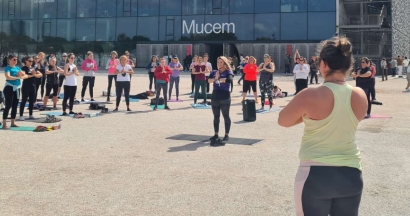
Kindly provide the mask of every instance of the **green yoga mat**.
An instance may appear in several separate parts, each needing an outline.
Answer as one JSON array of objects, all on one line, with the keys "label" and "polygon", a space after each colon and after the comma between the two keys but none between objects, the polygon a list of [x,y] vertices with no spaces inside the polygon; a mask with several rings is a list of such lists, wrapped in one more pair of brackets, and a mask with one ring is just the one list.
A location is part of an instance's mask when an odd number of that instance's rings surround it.
[{"label": "green yoga mat", "polygon": [[[36,127],[30,126],[20,126],[18,127],[9,127],[11,128],[7,130],[16,131],[34,131]],[[1,128],[2,129],[3,129],[2,125]]]},{"label": "green yoga mat", "polygon": [[[158,104],[157,109],[165,109],[165,105],[159,105]],[[151,105],[149,106],[153,109],[155,106],[156,105]]]}]

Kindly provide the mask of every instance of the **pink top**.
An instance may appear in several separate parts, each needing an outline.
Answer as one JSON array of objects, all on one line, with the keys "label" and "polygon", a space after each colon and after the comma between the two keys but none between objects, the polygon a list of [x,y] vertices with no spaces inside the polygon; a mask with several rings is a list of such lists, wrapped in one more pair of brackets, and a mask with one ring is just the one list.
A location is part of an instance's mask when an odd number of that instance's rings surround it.
[{"label": "pink top", "polygon": [[116,69],[117,65],[119,65],[119,61],[120,60],[116,59],[114,61],[111,59],[109,59],[107,63],[106,69],[108,69],[108,73],[110,74],[114,74]]},{"label": "pink top", "polygon": [[376,70],[375,66],[373,65],[372,64],[371,69],[372,73],[371,78],[374,78],[376,74],[377,71]]},{"label": "pink top", "polygon": [[[92,60],[88,58],[86,58],[83,63],[82,66],[82,70],[87,71],[87,72],[91,70],[96,71],[98,70],[98,67],[95,61],[96,60]],[[93,64],[93,69],[90,69],[90,67],[87,67],[87,64]]]}]

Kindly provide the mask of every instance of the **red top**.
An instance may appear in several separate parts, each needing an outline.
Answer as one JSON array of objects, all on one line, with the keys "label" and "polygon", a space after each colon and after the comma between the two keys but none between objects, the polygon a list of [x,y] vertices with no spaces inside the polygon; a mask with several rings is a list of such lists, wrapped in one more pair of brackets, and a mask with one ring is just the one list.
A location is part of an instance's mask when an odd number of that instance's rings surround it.
[{"label": "red top", "polygon": [[165,73],[162,73],[163,69],[163,67],[161,66],[156,67],[156,68],[154,72],[155,78],[156,76],[157,81],[160,80],[164,80],[162,81],[169,82],[170,80],[170,76],[172,73],[172,69],[171,71],[170,67],[165,65],[164,68]]},{"label": "red top", "polygon": [[376,69],[374,65],[373,65],[370,67],[372,72],[371,78],[374,78],[376,74]]},{"label": "red top", "polygon": [[257,76],[258,72],[256,71],[258,67],[256,64],[248,64],[250,63],[246,64],[246,65],[243,70],[245,74],[244,80],[249,81],[255,81],[257,80]]}]

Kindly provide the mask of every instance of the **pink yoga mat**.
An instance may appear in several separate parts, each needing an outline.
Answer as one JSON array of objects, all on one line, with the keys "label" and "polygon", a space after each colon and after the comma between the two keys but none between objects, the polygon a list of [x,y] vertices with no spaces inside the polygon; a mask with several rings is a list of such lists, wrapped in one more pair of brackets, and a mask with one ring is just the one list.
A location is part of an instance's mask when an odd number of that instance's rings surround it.
[{"label": "pink yoga mat", "polygon": [[375,114],[371,114],[370,117],[371,118],[394,118],[390,116],[379,115]]},{"label": "pink yoga mat", "polygon": [[170,99],[172,100],[168,100],[168,102],[183,102],[183,101],[179,99],[178,101],[175,99]]}]

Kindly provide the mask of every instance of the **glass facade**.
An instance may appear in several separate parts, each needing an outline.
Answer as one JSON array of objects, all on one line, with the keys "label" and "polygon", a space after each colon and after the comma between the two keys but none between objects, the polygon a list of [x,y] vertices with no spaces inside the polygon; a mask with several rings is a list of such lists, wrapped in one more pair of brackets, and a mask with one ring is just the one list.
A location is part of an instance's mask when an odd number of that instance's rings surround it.
[{"label": "glass facade", "polygon": [[225,43],[239,44],[246,43],[314,43],[333,36],[336,30],[336,0],[0,0],[0,53],[14,52],[20,54],[31,55],[40,51],[51,53],[73,52],[84,56],[87,49],[107,55],[112,49],[122,54],[127,50],[131,52],[134,57],[139,56],[137,44],[170,44]]}]

